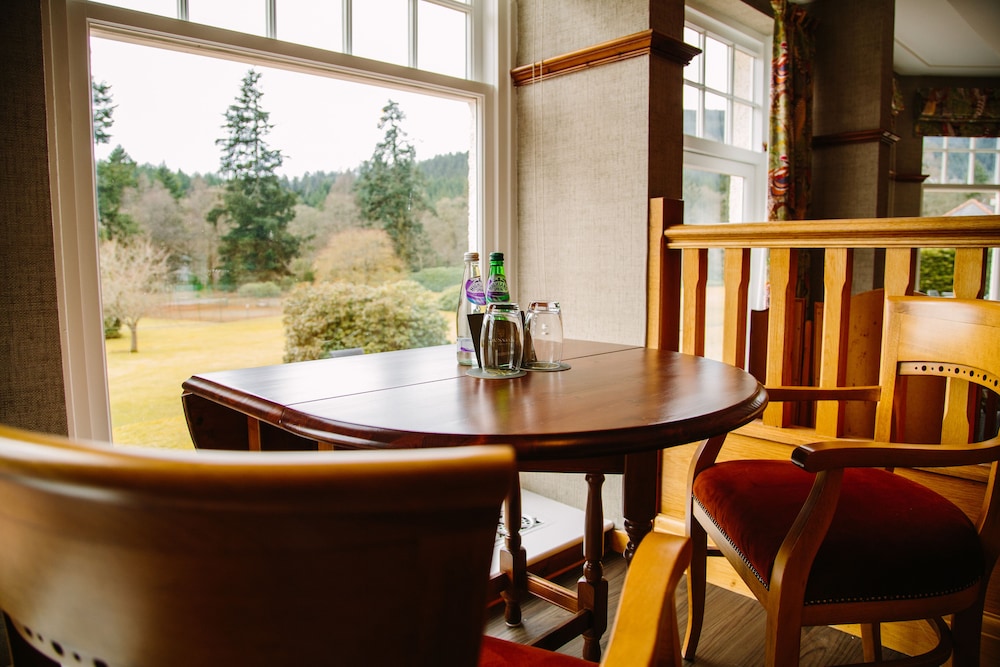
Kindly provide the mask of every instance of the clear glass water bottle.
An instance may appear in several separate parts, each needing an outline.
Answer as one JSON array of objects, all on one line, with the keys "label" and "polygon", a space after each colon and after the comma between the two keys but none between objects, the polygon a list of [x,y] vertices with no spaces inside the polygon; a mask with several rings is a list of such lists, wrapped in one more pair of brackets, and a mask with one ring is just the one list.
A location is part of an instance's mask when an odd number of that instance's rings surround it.
[{"label": "clear glass water bottle", "polygon": [[483,284],[479,266],[479,254],[475,252],[466,252],[464,256],[465,268],[456,313],[456,354],[458,363],[464,365],[476,365],[476,358],[468,315],[482,312],[486,302]]},{"label": "clear glass water bottle", "polygon": [[491,252],[489,258],[489,271],[486,283],[485,293],[487,303],[505,303],[510,301],[509,287],[505,273],[504,260],[504,254],[501,252]]}]

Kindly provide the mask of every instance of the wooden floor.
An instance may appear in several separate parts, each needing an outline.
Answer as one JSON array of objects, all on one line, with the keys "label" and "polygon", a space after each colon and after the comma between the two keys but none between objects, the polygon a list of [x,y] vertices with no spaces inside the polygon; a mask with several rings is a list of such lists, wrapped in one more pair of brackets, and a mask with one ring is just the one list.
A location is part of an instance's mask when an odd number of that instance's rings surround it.
[{"label": "wooden floor", "polygon": [[[706,603],[706,617],[696,661],[684,663],[693,667],[756,667],[764,663],[764,617],[761,607],[752,599],[710,585]],[[823,667],[863,661],[861,639],[835,629],[826,627],[816,627],[803,630],[800,667]],[[523,607],[524,622],[520,628],[508,628],[504,622],[502,604],[492,607],[488,618],[487,634],[521,642],[530,642],[568,614],[557,607],[532,598]],[[605,557],[605,576],[609,582],[611,614],[618,606],[618,598],[625,571],[624,561],[620,555],[612,553]],[[676,597],[682,637],[686,621],[686,589],[682,578]],[[583,642],[578,637],[559,651],[580,656]],[[564,586],[574,588],[579,572],[565,574],[557,580]],[[884,659],[902,656],[887,650]],[[607,632],[602,640],[602,649],[607,646]]]}]

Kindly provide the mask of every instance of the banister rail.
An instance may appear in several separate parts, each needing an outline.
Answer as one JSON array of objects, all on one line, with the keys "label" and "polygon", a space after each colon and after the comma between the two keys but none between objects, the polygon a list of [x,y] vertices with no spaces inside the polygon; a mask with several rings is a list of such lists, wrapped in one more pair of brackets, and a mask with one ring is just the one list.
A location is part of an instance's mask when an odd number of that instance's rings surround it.
[{"label": "banister rail", "polygon": [[663,229],[668,247],[673,249],[698,248],[906,248],[922,247],[967,248],[996,244],[1000,235],[1000,216],[844,219],[692,225],[672,224]]},{"label": "banister rail", "polygon": [[[651,200],[648,297],[649,321],[647,345],[705,355],[708,249],[724,250],[722,274],[722,361],[746,368],[751,249],[768,248],[769,306],[767,316],[765,384],[775,386],[813,385],[826,388],[877,384],[883,297],[913,293],[917,284],[917,256],[923,248],[955,248],[953,284],[956,298],[982,298],[987,284],[986,270],[988,249],[1000,247],[1000,216],[849,219],[694,225],[684,225],[682,201],[657,198]],[[799,249],[823,249],[823,302],[807,314],[796,295]],[[881,289],[855,295],[853,282],[855,254],[858,249],[884,249],[884,276]],[[848,401],[823,401],[815,404],[815,430],[821,435],[835,437],[844,435]],[[764,414],[764,424],[786,428],[796,422],[795,406],[774,401]],[[804,360],[811,356],[815,359],[806,370]],[[859,333],[857,320],[869,327]],[[852,303],[857,315],[852,322]]]}]

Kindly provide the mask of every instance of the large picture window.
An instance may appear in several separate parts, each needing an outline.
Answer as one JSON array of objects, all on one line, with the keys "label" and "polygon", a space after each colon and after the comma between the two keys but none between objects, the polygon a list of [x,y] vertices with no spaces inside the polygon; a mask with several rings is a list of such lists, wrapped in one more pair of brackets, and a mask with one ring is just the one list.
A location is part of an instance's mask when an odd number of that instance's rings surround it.
[{"label": "large picture window", "polygon": [[[485,24],[487,2],[443,0],[307,3],[297,0],[221,1],[187,0],[163,2],[48,0],[52,28],[50,85],[55,101],[56,153],[74,160],[53,160],[58,186],[55,223],[61,262],[71,434],[146,446],[190,446],[178,395],[185,377],[217,368],[253,366],[357,351],[375,340],[394,347],[446,343],[454,337],[454,310],[464,251],[484,249],[508,232],[495,221],[507,195],[498,191],[497,138],[483,129],[497,124],[498,64],[496,26]],[[351,284],[350,299],[387,304],[418,303],[434,334],[399,343],[399,332],[367,331],[362,342],[343,331],[304,342],[295,336],[288,306],[311,288],[343,292]],[[389,226],[385,205],[364,183],[383,183],[385,178],[405,180],[404,228]],[[251,181],[255,192],[273,192],[263,200],[248,196]],[[386,30],[401,30],[397,40],[384,40]],[[79,122],[93,113],[93,126]]]}]

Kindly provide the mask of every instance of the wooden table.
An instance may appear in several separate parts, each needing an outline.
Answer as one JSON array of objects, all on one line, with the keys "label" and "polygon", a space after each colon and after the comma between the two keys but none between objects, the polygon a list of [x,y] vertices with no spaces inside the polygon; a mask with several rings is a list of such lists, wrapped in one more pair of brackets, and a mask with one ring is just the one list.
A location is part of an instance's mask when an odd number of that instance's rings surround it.
[{"label": "wooden table", "polygon": [[749,373],[719,362],[668,351],[571,340],[565,343],[565,358],[572,368],[557,372],[532,372],[515,379],[487,380],[471,377],[456,363],[452,345],[195,375],[184,383],[182,399],[192,438],[198,448],[269,450],[361,448],[401,448],[506,443],[515,447],[521,471],[585,472],[588,488],[584,534],[584,569],[576,593],[527,573],[525,552],[519,540],[520,494],[516,484],[504,505],[508,537],[501,555],[501,576],[495,584],[506,601],[507,623],[520,623],[520,599],[531,592],[576,613],[570,620],[535,643],[551,649],[582,633],[585,659],[600,660],[599,640],[607,626],[607,585],[602,572],[603,543],[601,489],[606,473],[623,473],[623,514],[629,542],[626,559],[651,527],[658,507],[658,451],[664,448],[723,435],[760,415],[766,403],[766,393]]}]

